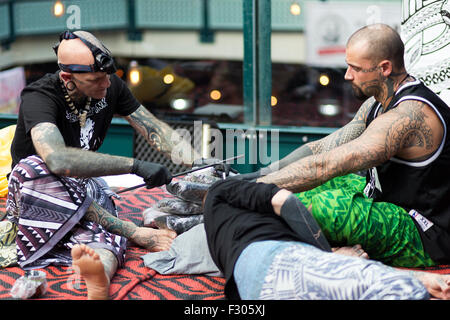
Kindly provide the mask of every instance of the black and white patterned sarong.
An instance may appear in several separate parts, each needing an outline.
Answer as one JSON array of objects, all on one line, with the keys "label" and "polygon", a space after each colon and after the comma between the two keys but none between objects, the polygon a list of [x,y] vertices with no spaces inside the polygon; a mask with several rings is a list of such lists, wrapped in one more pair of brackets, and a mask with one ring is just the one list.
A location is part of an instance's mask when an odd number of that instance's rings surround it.
[{"label": "black and white patterned sarong", "polygon": [[429,294],[421,282],[409,273],[388,266],[376,261],[324,251],[305,243],[273,240],[267,240],[252,243],[246,247],[239,257],[235,265],[233,275],[241,299],[246,300],[412,300],[429,299]]},{"label": "black and white patterned sarong", "polygon": [[16,238],[16,245],[19,265],[24,269],[42,268],[51,264],[56,265],[71,265],[72,261],[70,250],[75,244],[84,243],[93,248],[103,248],[112,251],[117,259],[120,267],[123,263],[126,249],[126,238],[108,232],[99,224],[85,220],[83,217],[90,205],[94,201],[117,217],[116,209],[112,198],[114,194],[108,187],[103,179],[99,178],[81,179],[56,176],[49,171],[43,160],[36,156],[30,156],[17,164],[11,173],[9,179],[9,189],[7,201],[7,208],[8,218],[18,226],[18,232]]},{"label": "black and white patterned sarong", "polygon": [[376,261],[342,255],[323,251],[308,245],[302,244],[289,246],[276,255],[264,279],[259,299],[280,300],[288,299],[303,300],[413,300],[428,299],[429,295],[425,288],[418,280],[407,273],[391,268]]}]

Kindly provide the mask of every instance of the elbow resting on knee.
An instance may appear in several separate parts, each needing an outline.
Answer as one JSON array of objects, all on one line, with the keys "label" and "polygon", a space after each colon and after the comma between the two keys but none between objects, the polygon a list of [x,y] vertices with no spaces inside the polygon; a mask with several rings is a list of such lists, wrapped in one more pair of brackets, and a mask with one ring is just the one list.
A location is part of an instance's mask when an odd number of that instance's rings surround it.
[{"label": "elbow resting on knee", "polygon": [[60,152],[54,152],[49,155],[44,160],[49,170],[53,173],[57,175],[66,175],[69,170],[70,173],[70,168],[68,168],[70,162],[69,161],[65,161],[64,156],[62,156]]}]

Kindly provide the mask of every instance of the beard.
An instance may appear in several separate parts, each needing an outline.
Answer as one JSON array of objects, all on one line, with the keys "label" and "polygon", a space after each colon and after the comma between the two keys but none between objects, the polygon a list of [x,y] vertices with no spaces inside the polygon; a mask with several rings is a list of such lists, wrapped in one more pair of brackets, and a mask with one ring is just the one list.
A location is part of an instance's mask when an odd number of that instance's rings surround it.
[{"label": "beard", "polygon": [[364,101],[368,99],[370,97],[364,93],[361,88],[353,84],[352,85],[352,91],[355,98],[361,101]]}]

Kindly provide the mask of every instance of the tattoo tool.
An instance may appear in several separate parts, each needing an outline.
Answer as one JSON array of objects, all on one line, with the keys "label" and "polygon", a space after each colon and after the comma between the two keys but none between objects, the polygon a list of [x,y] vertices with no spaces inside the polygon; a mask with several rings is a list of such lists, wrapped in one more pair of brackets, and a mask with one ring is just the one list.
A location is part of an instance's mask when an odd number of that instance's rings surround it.
[{"label": "tattoo tool", "polygon": [[[178,173],[172,176],[173,178],[188,174],[197,171],[210,167],[212,167],[222,163],[226,163],[227,161],[234,160],[238,159],[244,156],[243,154],[241,155],[222,160],[219,161],[212,164],[206,165],[199,167],[186,171]],[[125,192],[146,186],[145,182],[144,184],[142,184],[127,188],[116,192],[117,194]]]}]

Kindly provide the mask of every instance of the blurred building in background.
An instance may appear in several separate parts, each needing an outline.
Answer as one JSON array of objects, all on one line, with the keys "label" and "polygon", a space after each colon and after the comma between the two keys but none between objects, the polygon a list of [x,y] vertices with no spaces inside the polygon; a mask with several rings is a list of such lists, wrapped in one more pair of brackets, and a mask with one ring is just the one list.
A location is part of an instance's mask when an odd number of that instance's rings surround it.
[{"label": "blurred building in background", "polygon": [[[154,113],[164,116],[184,118],[195,115],[208,116],[217,122],[244,123],[243,106],[243,84],[244,32],[243,5],[246,0],[64,0],[59,1],[21,0],[0,0],[0,72],[23,67],[26,83],[30,83],[44,74],[58,70],[51,47],[56,41],[60,32],[66,29],[90,31],[102,40],[112,52],[118,66],[118,74],[126,81],[139,100]],[[374,22],[385,22],[399,30],[402,19],[402,0],[368,1],[342,0],[272,0],[270,29],[271,93],[270,101],[271,125],[286,126],[340,127],[351,119],[360,104],[352,96],[350,86],[344,82],[345,66],[344,54],[346,38],[358,28]]]}]

